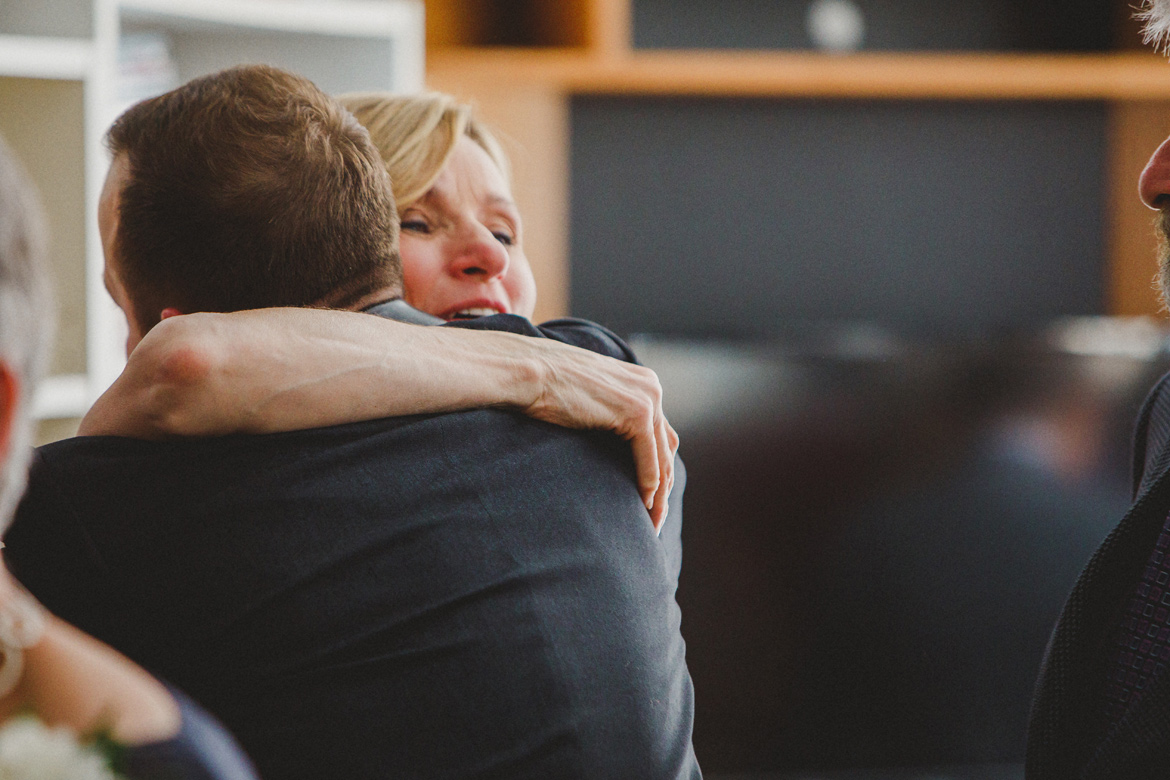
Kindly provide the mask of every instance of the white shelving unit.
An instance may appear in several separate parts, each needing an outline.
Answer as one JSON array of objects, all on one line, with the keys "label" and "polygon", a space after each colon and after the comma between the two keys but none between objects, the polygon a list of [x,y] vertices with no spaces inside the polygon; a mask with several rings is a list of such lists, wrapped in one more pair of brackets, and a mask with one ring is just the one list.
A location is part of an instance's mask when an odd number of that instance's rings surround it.
[{"label": "white shelving unit", "polygon": [[84,80],[92,68],[93,56],[93,46],[90,41],[81,39],[40,37],[21,35],[0,35],[0,76],[70,80],[79,81]]},{"label": "white shelving unit", "polygon": [[[422,88],[424,73],[424,21],[422,0],[6,0],[0,3],[0,130],[37,182],[48,214],[53,244],[52,268],[58,293],[59,333],[50,377],[43,383],[34,402],[34,414],[41,418],[80,417],[124,366],[125,324],[102,286],[103,259],[96,224],[96,204],[109,162],[102,141],[105,130],[129,102],[118,56],[125,43],[146,38],[165,47],[177,83],[236,64],[267,63],[305,75],[330,94],[358,90],[413,91]],[[141,90],[132,99],[140,99],[167,88]]]}]

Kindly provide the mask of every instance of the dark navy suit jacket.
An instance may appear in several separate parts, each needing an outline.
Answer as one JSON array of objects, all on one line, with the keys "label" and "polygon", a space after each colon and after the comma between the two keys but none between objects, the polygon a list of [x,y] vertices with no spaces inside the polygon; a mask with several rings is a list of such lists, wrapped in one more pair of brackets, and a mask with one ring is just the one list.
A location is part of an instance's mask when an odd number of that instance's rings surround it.
[{"label": "dark navy suit jacket", "polygon": [[1108,733],[1100,733],[1102,705],[1100,701],[1122,611],[1147,564],[1170,508],[1170,374],[1161,379],[1143,405],[1134,436],[1134,504],[1090,559],[1074,587],[1049,642],[1035,694],[1029,726],[1026,771],[1028,780],[1135,780],[1170,777],[1170,673],[1157,677],[1139,703]]},{"label": "dark navy suit jacket", "polygon": [[108,437],[79,438],[41,447],[6,552],[19,577],[50,609],[188,691],[233,730],[266,778],[508,777],[670,778],[699,776],[690,740],[694,706],[674,595],[673,528],[657,539],[637,493],[628,444],[609,433],[568,431],[504,411],[484,411],[398,418],[291,433],[158,443]]}]

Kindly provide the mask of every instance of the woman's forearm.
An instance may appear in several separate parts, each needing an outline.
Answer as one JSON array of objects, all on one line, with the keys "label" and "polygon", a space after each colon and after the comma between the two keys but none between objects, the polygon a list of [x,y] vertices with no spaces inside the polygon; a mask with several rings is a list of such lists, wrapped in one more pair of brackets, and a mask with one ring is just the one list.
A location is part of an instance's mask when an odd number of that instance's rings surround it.
[{"label": "woman's forearm", "polygon": [[415,326],[358,313],[305,309],[274,309],[222,314],[196,314],[170,318],[157,325],[135,349],[122,375],[94,406],[81,425],[81,435],[121,435],[147,439],[284,431],[398,415],[442,412],[489,406],[509,407],[565,427],[611,429],[630,440],[634,448],[640,489],[654,516],[661,514],[670,485],[677,439],[661,412],[661,391],[654,373],[646,369],[552,341],[505,333]]},{"label": "woman's forearm", "polygon": [[118,434],[150,439],[280,431],[383,416],[446,411],[492,405],[523,406],[539,395],[539,366],[528,356],[509,355],[499,341],[452,338],[447,332],[352,313],[303,309],[274,309],[224,314],[195,314],[167,319],[153,329],[133,352],[122,375],[94,406],[83,422],[81,434]]}]

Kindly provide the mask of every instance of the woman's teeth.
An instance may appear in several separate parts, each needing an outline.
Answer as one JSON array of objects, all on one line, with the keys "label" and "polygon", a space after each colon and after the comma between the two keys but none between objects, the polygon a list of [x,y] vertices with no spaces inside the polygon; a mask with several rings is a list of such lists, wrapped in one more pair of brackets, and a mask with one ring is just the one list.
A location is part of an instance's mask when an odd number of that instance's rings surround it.
[{"label": "woman's teeth", "polygon": [[485,307],[476,307],[474,308],[469,308],[457,311],[449,315],[452,318],[475,318],[485,316],[490,316],[499,313],[495,308]]}]

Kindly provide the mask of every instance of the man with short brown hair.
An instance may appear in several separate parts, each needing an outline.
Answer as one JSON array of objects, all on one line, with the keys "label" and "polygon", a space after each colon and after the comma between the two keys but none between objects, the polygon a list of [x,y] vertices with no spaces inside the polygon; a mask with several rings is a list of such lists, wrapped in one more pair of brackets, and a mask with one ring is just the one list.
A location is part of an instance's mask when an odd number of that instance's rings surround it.
[{"label": "man with short brown hair", "polygon": [[356,118],[306,79],[268,66],[239,67],[192,81],[168,93],[133,106],[116,120],[106,137],[115,162],[105,191],[118,196],[117,216],[106,209],[103,218],[119,220],[116,247],[107,247],[107,257],[116,257],[118,283],[134,302],[132,324],[142,335],[157,323],[163,310],[223,312],[257,308],[314,304],[336,308],[353,308],[362,296],[397,287],[401,283],[394,201],[385,169]]}]

